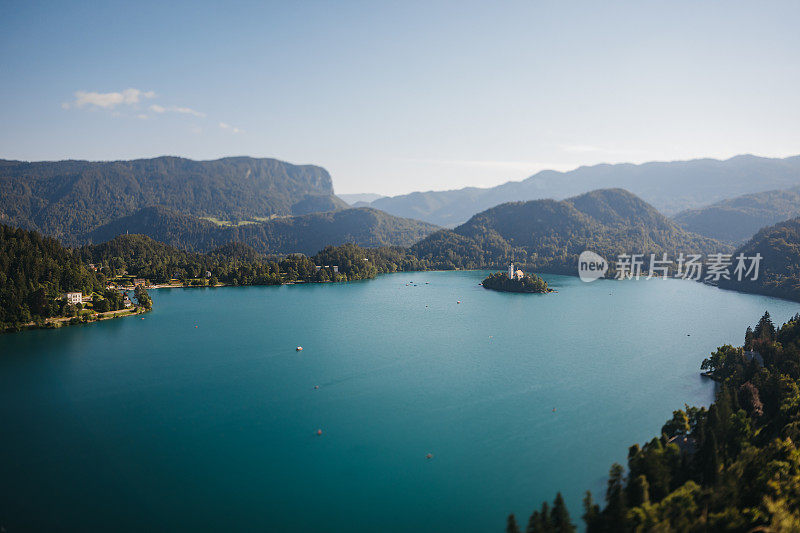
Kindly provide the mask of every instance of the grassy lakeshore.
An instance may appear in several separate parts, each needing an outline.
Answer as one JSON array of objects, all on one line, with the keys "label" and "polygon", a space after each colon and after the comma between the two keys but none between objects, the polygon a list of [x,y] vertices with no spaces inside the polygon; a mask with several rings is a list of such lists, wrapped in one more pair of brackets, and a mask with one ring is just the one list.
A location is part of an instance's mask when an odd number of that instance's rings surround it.
[{"label": "grassy lakeshore", "polygon": [[99,313],[88,310],[85,310],[77,316],[67,317],[54,317],[39,321],[31,321],[15,328],[15,327],[6,328],[2,333],[8,333],[25,330],[46,329],[55,329],[67,326],[86,324],[107,320],[116,319],[124,317],[141,315],[146,313],[153,309],[147,309],[142,306],[135,307]]}]

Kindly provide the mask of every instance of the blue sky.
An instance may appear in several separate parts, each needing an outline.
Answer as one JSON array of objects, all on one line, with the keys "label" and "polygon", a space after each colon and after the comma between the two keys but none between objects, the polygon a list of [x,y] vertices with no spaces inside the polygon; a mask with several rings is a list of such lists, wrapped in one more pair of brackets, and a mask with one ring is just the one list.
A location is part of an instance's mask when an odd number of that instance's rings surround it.
[{"label": "blue sky", "polygon": [[101,160],[174,155],[205,159],[229,155],[252,155],[322,165],[331,172],[337,193],[372,192],[391,194],[422,190],[494,185],[548,168],[567,170],[584,164],[731,156],[744,153],[781,157],[800,153],[800,2],[676,1],[595,2],[284,2],[278,3],[0,2],[0,158],[35,160],[67,158]]}]

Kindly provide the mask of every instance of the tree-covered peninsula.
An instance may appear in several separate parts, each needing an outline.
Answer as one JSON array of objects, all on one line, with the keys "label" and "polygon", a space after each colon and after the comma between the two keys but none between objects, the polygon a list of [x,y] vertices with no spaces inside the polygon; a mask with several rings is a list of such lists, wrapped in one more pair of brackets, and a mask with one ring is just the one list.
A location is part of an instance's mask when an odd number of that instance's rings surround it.
[{"label": "tree-covered peninsula", "polygon": [[[57,240],[32,231],[0,224],[0,331],[14,331],[27,327],[86,322],[106,317],[149,310],[153,303],[142,286],[164,285],[181,287],[265,285],[305,282],[338,282],[374,278],[377,274],[407,270],[422,270],[426,267],[401,248],[390,247],[367,249],[351,244],[327,247],[311,257],[300,254],[281,256],[267,256],[242,243],[229,243],[208,253],[199,253],[182,250],[141,235],[122,235],[106,243],[73,249],[64,246]],[[127,293],[135,287],[134,298],[126,300]],[[69,301],[68,293],[75,295],[74,301]]]},{"label": "tree-covered peninsula", "polygon": [[543,293],[552,292],[547,283],[540,277],[535,274],[526,273],[509,278],[507,274],[503,272],[497,272],[490,275],[482,281],[483,288],[504,292],[531,293]]},{"label": "tree-covered peninsula", "polygon": [[102,293],[105,287],[102,276],[93,271],[68,249],[64,247],[54,238],[44,237],[37,233],[0,224],[0,331],[18,328],[33,321],[39,322],[52,317],[77,317],[81,309],[62,297],[68,292],[79,292],[83,294]]},{"label": "tree-covered peninsula", "polygon": [[[800,315],[796,315],[780,328],[775,328],[767,312],[754,329],[748,328],[744,347],[723,346],[701,364],[720,384],[715,401],[708,409],[688,406],[673,413],[673,417],[662,426],[661,434],[643,445],[635,444],[628,449],[627,470],[617,463],[611,467],[603,506],[595,502],[590,492],[585,493],[583,516],[587,533],[656,531],[671,532],[777,532],[800,531],[800,347]],[[525,532],[532,533],[574,531],[564,508],[558,523],[545,502],[542,512],[534,512]],[[510,517],[506,529],[511,533],[520,532],[515,520]]]}]

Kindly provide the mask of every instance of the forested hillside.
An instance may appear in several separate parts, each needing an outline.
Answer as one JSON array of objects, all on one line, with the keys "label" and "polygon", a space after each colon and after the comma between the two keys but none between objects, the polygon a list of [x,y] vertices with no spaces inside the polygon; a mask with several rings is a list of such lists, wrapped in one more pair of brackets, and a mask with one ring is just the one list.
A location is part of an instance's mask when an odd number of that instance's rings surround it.
[{"label": "forested hillside", "polygon": [[575,274],[578,255],[585,250],[591,250],[611,261],[620,253],[667,254],[671,258],[682,252],[696,252],[711,253],[729,250],[730,246],[686,232],[635,195],[620,189],[610,189],[590,192],[564,201],[546,200],[507,203],[477,214],[466,223],[452,230],[439,231],[410,248],[419,258],[438,268],[476,268],[501,266],[511,261],[526,265],[528,269],[560,273]]},{"label": "forested hillside", "polygon": [[251,220],[272,215],[298,215],[344,208],[346,204],[334,196],[331,179],[327,171],[320,167],[309,165],[295,165],[272,159],[233,157],[210,161],[196,161],[175,157],[106,162],[73,161],[41,162],[3,161],[0,165],[0,222],[39,231],[70,244],[78,243],[81,236],[110,221],[132,214],[147,206],[160,205],[184,214],[215,217],[221,220]]},{"label": "forested hillside", "polygon": [[743,253],[746,257],[752,257],[759,253],[762,257],[758,277],[755,281],[746,276],[740,281],[735,277],[729,280],[720,279],[719,286],[723,288],[763,294],[800,301],[800,218],[796,218],[761,230],[749,241],[737,250],[735,254]]},{"label": "forested hillside", "polygon": [[371,208],[354,208],[331,212],[289,217],[275,218],[267,221],[237,225],[221,225],[161,207],[144,208],[131,216],[120,218],[89,233],[84,240],[90,242],[103,242],[125,233],[145,234],[159,241],[183,248],[198,251],[207,251],[233,241],[246,243],[261,253],[296,253],[313,254],[326,246],[353,243],[367,247],[392,246],[408,246],[437,230],[435,226],[414,220],[395,217]]},{"label": "forested hillside", "polygon": [[688,231],[720,240],[738,243],[744,242],[754,236],[760,229],[800,215],[800,188],[785,190],[776,190],[750,194],[725,200],[705,207],[684,211],[676,215],[674,219],[679,225]]},{"label": "forested hillside", "polygon": [[[153,283],[167,283],[172,279],[182,280],[188,284],[190,280],[205,277],[205,272],[210,272],[215,282],[237,285],[267,285],[298,281],[348,281],[371,278],[380,273],[421,269],[419,265],[400,248],[383,248],[367,249],[351,244],[326,247],[310,257],[299,254],[284,256],[267,256],[259,253],[248,245],[236,242],[229,243],[208,253],[189,252],[154,240],[144,235],[123,235],[101,244],[83,246],[74,252],[85,262],[97,265],[108,278],[124,274],[144,278]],[[338,273],[331,268],[317,270],[316,266],[338,266]]]},{"label": "forested hillside", "polygon": [[375,200],[369,205],[395,215],[413,218],[451,228],[465,222],[473,215],[496,205],[508,202],[553,198],[562,199],[591,190],[603,188],[623,188],[639,196],[662,212],[670,215],[735,196],[771,189],[784,189],[800,185],[800,156],[777,159],[743,155],[726,160],[702,159],[686,161],[652,162],[638,165],[630,164],[604,164],[582,167],[566,172],[548,170],[542,171],[522,181],[508,182],[492,188],[469,187],[455,190],[418,192]]},{"label": "forested hillside", "polygon": [[[744,332],[744,347],[722,346],[701,364],[720,384],[715,401],[709,408],[687,407],[675,412],[662,428],[661,434],[643,445],[635,444],[628,449],[627,470],[617,463],[611,467],[602,508],[587,491],[582,516],[588,533],[608,533],[650,531],[691,533],[696,532],[800,532],[800,328],[800,314],[776,330],[767,312],[754,328]],[[552,512],[546,504],[532,515],[526,533],[575,531],[567,510],[559,494]],[[507,529],[509,533],[520,532],[514,518],[510,516]],[[763,366],[746,354],[756,352],[763,358]]]},{"label": "forested hillside", "polygon": [[[348,281],[371,278],[380,273],[425,269],[424,265],[400,247],[362,248],[353,244],[325,247],[312,256],[297,254],[282,256],[267,256],[242,243],[230,242],[208,253],[189,252],[157,241],[143,235],[122,235],[99,245],[86,245],[78,249],[68,249],[52,238],[42,237],[39,233],[0,224],[0,331],[19,328],[32,321],[39,322],[52,317],[74,316],[76,309],[61,298],[65,292],[81,292],[88,296],[96,292],[95,306],[99,301],[120,298],[118,291],[105,289],[112,282],[120,279],[143,278],[154,284],[168,283],[177,279],[182,285],[269,285],[296,282]],[[97,270],[87,268],[91,263]]]},{"label": "forested hillside", "polygon": [[87,268],[72,251],[62,246],[56,239],[44,237],[37,233],[0,224],[0,331],[19,323],[26,323],[34,319],[64,315],[65,302],[56,301],[64,292],[79,291],[90,293],[104,287],[102,277]]}]

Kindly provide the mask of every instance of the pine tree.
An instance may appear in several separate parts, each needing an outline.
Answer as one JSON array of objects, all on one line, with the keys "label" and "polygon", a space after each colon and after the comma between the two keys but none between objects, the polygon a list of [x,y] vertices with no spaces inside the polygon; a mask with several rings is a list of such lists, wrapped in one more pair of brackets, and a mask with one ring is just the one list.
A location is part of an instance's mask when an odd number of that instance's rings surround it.
[{"label": "pine tree", "polygon": [[540,512],[541,522],[541,528],[535,533],[552,533],[554,530],[552,522],[550,512],[549,505],[546,501],[542,503],[542,505]]},{"label": "pine tree", "polygon": [[583,502],[584,513],[582,517],[587,527],[587,533],[595,533],[603,530],[601,518],[600,509],[598,504],[594,503],[591,491],[587,491],[584,497]]},{"label": "pine tree", "polygon": [[766,311],[756,326],[754,333],[755,338],[761,340],[774,340],[776,331],[775,327],[771,319],[769,312]]},{"label": "pine tree", "polygon": [[549,506],[546,500],[539,511],[534,511],[530,518],[526,529],[526,533],[553,533],[556,531],[553,523]]},{"label": "pine tree", "polygon": [[551,518],[552,530],[556,533],[573,533],[576,529],[570,518],[569,513],[562,495],[559,491],[555,498],[551,514]]},{"label": "pine tree", "polygon": [[748,351],[752,349],[752,341],[754,337],[754,333],[752,327],[748,326],[746,330],[745,337],[744,348]]},{"label": "pine tree", "polygon": [[630,483],[628,489],[629,503],[631,507],[637,507],[649,502],[649,484],[645,475],[636,476]]},{"label": "pine tree", "polygon": [[536,533],[540,532],[543,527],[543,524],[541,516],[538,510],[537,510],[532,513],[529,519],[526,530],[526,533]]},{"label": "pine tree", "polygon": [[513,513],[508,516],[507,520],[506,533],[520,533],[520,530],[517,524],[514,514]]},{"label": "pine tree", "polygon": [[625,502],[623,468],[620,464],[614,463],[610,469],[606,497],[606,507],[603,511],[604,521],[608,524],[620,530],[624,530],[627,522],[627,506]]}]

